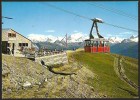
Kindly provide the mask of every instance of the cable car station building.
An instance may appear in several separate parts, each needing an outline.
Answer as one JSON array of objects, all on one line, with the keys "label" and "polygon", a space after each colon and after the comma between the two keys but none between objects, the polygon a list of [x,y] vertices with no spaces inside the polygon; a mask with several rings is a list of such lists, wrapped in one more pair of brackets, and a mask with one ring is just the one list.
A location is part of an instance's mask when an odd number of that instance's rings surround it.
[{"label": "cable car station building", "polygon": [[14,52],[15,53],[21,51],[22,51],[22,49],[26,47],[27,48],[32,48],[33,47],[32,43],[33,42],[19,33],[13,30],[14,29],[7,28],[9,29],[2,29],[2,53],[7,54],[8,52],[8,48],[11,52],[12,49]]},{"label": "cable car station building", "polygon": [[[89,52],[93,53],[98,52],[110,52],[110,50],[109,41],[102,37],[99,33],[98,29],[97,22],[102,23],[104,22],[100,19],[96,18],[91,20],[93,21],[93,24],[91,28],[90,35],[89,34],[90,39],[85,40],[85,44],[84,48],[85,52]],[[93,27],[97,28],[96,29],[96,33],[97,31],[98,38],[94,38],[94,36],[92,34]]]}]

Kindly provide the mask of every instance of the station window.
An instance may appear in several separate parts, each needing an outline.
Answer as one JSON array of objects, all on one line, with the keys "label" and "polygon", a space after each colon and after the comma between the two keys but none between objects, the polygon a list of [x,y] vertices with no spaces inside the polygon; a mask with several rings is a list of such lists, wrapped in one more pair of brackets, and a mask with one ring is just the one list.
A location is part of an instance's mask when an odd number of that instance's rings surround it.
[{"label": "station window", "polygon": [[28,43],[19,43],[20,48],[21,47],[24,46],[28,46]]},{"label": "station window", "polygon": [[7,43],[7,47],[10,47],[11,46],[10,43]]},{"label": "station window", "polygon": [[11,33],[8,33],[8,37],[11,37]]},{"label": "station window", "polygon": [[22,45],[22,43],[19,43],[20,48]]},{"label": "station window", "polygon": [[28,46],[28,43],[25,43],[26,46]]},{"label": "station window", "polygon": [[23,46],[25,46],[25,43],[23,43]]},{"label": "station window", "polygon": [[8,37],[16,37],[16,34],[12,33],[8,33]]}]

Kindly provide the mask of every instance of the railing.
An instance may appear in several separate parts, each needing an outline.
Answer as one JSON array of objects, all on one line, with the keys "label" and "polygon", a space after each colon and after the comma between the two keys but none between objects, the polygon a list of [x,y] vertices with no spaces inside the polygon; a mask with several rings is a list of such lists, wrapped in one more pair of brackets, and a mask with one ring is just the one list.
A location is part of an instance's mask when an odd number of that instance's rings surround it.
[{"label": "railing", "polygon": [[39,57],[48,56],[52,55],[65,53],[67,51],[53,51],[45,52],[47,51],[40,52],[36,51],[35,53],[30,53],[28,52],[24,53],[25,57],[30,58],[34,58]]}]

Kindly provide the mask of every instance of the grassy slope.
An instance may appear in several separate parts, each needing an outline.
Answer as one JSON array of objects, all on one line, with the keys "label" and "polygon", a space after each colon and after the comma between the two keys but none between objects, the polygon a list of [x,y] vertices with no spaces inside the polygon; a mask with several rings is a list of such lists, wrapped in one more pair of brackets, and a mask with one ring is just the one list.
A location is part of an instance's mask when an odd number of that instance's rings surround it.
[{"label": "grassy slope", "polygon": [[[111,56],[106,54],[100,53],[86,53],[83,51],[79,51],[74,53],[69,54],[69,57],[74,57],[76,61],[82,62],[87,65],[88,65],[88,68],[94,72],[96,75],[97,73],[97,79],[91,80],[93,79],[89,79],[89,84],[90,84],[95,87],[96,90],[100,92],[106,93],[109,97],[133,97],[138,94],[137,90],[134,89],[128,85],[128,84],[121,80],[120,79],[116,74],[113,67],[114,62],[114,58]],[[137,77],[135,77],[134,81],[135,80],[137,80]],[[138,75],[134,73],[135,75],[136,76]],[[132,60],[130,59],[129,59],[130,61]],[[135,62],[137,61],[135,60],[134,60]],[[130,69],[131,68],[127,69],[130,70]]]},{"label": "grassy slope", "polygon": [[[131,63],[127,63],[128,59],[126,62],[123,62],[124,70],[125,68],[125,73],[129,79],[138,85],[138,60],[132,59]],[[129,59],[130,59],[130,58],[129,57]],[[133,62],[133,60],[134,60],[134,61]],[[129,62],[130,62],[130,61],[129,60]]]},{"label": "grassy slope", "polygon": [[138,59],[133,58],[125,56],[121,56],[125,58],[125,61],[122,63],[125,71],[126,76],[132,81],[138,85]]}]

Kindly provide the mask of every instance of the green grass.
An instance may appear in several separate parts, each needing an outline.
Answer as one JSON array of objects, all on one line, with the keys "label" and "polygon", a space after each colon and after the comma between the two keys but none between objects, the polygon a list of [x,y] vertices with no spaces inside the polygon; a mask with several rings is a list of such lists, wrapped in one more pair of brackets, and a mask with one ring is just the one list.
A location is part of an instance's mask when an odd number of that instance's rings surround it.
[{"label": "green grass", "polygon": [[[86,53],[83,51],[78,51],[70,54],[68,54],[69,58],[74,58],[76,61],[84,63],[86,65],[88,65],[88,69],[89,69],[95,73],[96,75],[97,73],[97,79],[89,79],[89,80],[88,84],[92,85],[95,89],[97,91],[101,93],[103,93],[107,94],[108,97],[123,98],[135,97],[135,95],[138,95],[138,91],[128,85],[128,84],[121,80],[120,79],[116,74],[114,70],[113,63],[114,65],[114,59],[110,54],[98,53]],[[135,79],[133,80],[137,80],[139,78],[135,77],[134,77]],[[134,73],[136,77],[138,75]],[[129,60],[131,61],[130,57]],[[129,71],[131,69],[130,67]],[[134,59],[133,60],[136,62]]]},{"label": "green grass", "polygon": [[133,82],[138,85],[138,66],[136,67],[137,66],[133,66],[125,62],[123,62],[123,64],[125,71],[126,76]]}]

